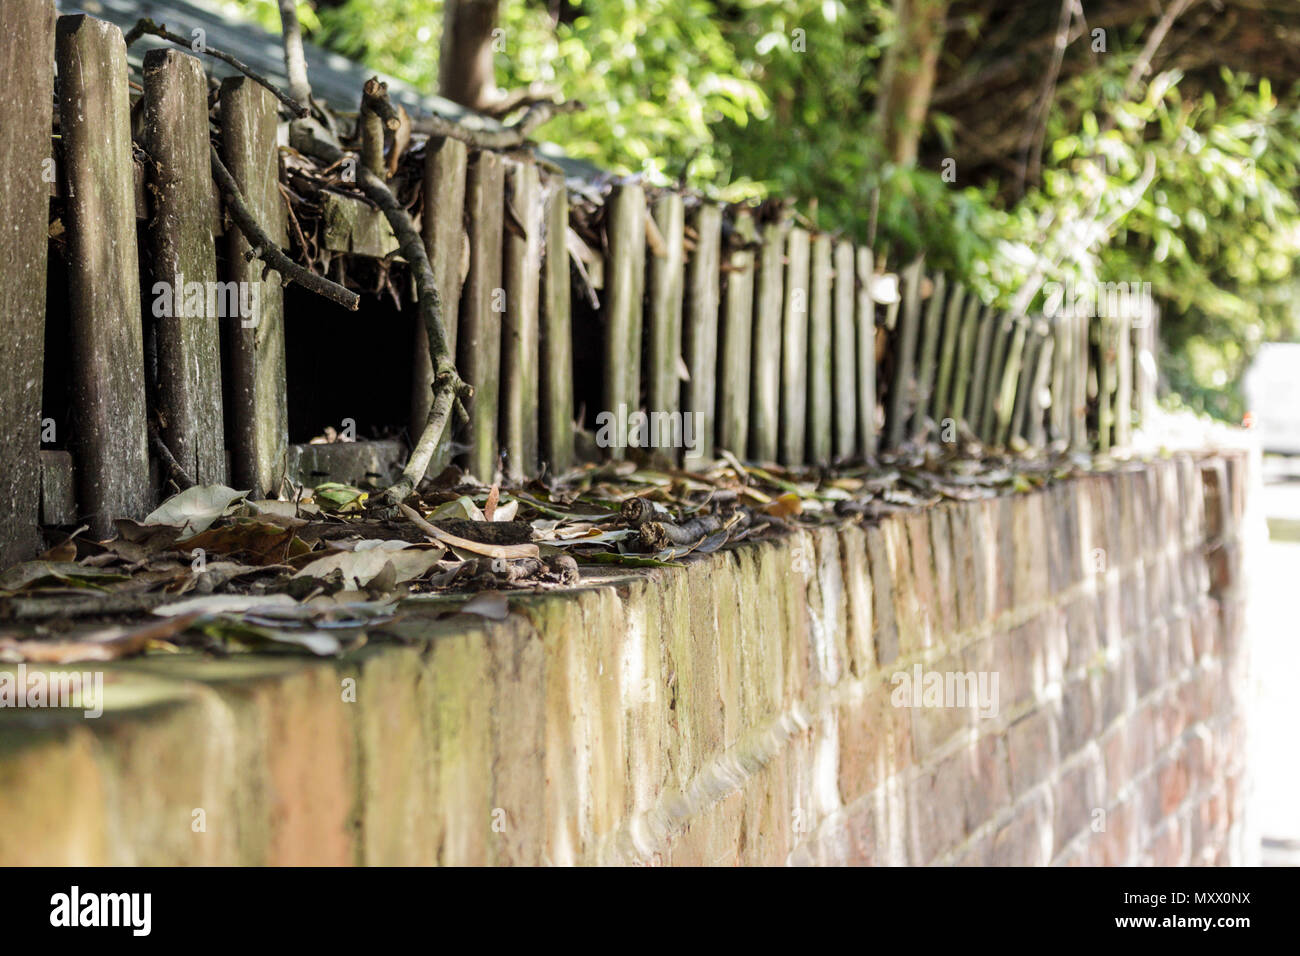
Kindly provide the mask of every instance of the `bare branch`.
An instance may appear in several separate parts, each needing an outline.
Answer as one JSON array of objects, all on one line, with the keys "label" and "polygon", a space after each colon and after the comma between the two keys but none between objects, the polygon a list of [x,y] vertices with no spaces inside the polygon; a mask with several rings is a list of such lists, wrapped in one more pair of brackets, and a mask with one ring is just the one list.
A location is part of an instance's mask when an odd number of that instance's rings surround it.
[{"label": "bare branch", "polygon": [[282,29],[282,43],[287,76],[289,81],[291,95],[303,103],[311,103],[311,94],[303,45],[301,28],[296,12],[295,0],[279,0],[278,4]]},{"label": "bare branch", "polygon": [[[300,119],[309,116],[309,109],[264,76],[234,56],[205,45],[202,52],[229,65],[269,90]],[[192,49],[191,39],[170,32],[165,27],[146,17],[139,20],[124,38],[127,46],[144,35],[151,35],[188,49]]]},{"label": "bare branch", "polygon": [[291,281],[352,311],[356,311],[359,304],[359,295],[303,267],[291,260],[265,232],[250,211],[232,175],[224,165],[215,147],[210,147],[212,173],[224,196],[226,208],[234,222],[252,247],[246,255],[248,259],[258,258],[280,274],[285,284]]},{"label": "bare branch", "polygon": [[162,438],[157,424],[152,417],[147,420],[147,428],[150,447],[158,457],[174,482],[182,490],[193,487],[196,483],[179,463]]},{"label": "bare branch", "polygon": [[480,149],[508,149],[522,145],[533,131],[556,116],[582,111],[586,106],[578,101],[555,102],[547,101],[535,104],[515,123],[501,130],[472,130],[439,116],[423,117],[413,120],[413,128],[418,132],[460,140]]},{"label": "bare branch", "polygon": [[379,80],[377,76],[373,76],[364,84],[362,103],[363,110],[368,108],[378,116],[387,130],[396,131],[400,125],[400,119],[389,98],[387,84]]},{"label": "bare branch", "polygon": [[499,99],[495,100],[483,108],[480,112],[499,120],[518,109],[535,105],[543,102],[554,101],[560,94],[559,88],[548,86],[523,88],[502,94]]},{"label": "bare branch", "polygon": [[1036,104],[1033,121],[1024,138],[1016,192],[1023,197],[1029,179],[1037,179],[1041,164],[1041,158],[1046,132],[1048,118],[1068,40],[1077,0],[1062,0],[1052,59]]}]

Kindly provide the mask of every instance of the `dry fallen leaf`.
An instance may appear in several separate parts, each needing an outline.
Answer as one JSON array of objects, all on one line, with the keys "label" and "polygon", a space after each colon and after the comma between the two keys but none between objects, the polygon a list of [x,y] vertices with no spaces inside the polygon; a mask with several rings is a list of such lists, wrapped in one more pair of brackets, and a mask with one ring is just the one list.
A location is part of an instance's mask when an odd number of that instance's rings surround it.
[{"label": "dry fallen leaf", "polygon": [[803,509],[803,503],[801,497],[793,492],[787,492],[759,509],[764,513],[781,519],[802,513]]},{"label": "dry fallen leaf", "polygon": [[169,498],[143,520],[143,525],[166,525],[180,528],[183,535],[193,535],[204,531],[223,515],[231,504],[243,498],[248,493],[217,484],[193,486]]},{"label": "dry fallen leaf", "polygon": [[493,620],[504,620],[509,614],[508,600],[500,592],[486,591],[477,594],[456,609],[457,613],[474,614]]},{"label": "dry fallen leaf", "polygon": [[96,661],[111,661],[143,651],[149,644],[166,640],[184,631],[201,616],[198,612],[176,616],[132,629],[122,628],[110,628],[93,632],[70,640],[18,640],[11,638],[0,638],[0,660],[63,664]]}]

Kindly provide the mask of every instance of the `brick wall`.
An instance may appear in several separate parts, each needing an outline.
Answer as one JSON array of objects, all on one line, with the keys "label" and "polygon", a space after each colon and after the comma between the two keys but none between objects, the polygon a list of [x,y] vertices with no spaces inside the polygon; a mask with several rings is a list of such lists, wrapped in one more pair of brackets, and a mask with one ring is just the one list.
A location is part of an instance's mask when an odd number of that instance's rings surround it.
[{"label": "brick wall", "polygon": [[[1221,864],[1243,861],[1245,653],[1240,579],[1246,458],[1233,454],[1198,459],[1179,457],[1057,484],[1039,491],[890,516],[877,525],[819,529],[698,559],[689,567],[600,580],[573,593],[518,598],[504,623],[448,618],[409,628],[411,646],[373,646],[343,661],[148,659],[111,668],[107,714],[96,722],[48,712],[0,711],[0,820],[0,863],[712,863]],[[983,681],[988,695],[956,705],[955,691]],[[922,678],[911,693],[897,675]]]},{"label": "brick wall", "polygon": [[[1183,458],[1060,484],[1040,492],[939,508],[886,522],[866,532],[874,595],[876,660],[861,662],[869,678],[848,692],[837,714],[840,806],[793,850],[794,862],[1154,865],[1242,863],[1245,678],[1243,595],[1239,583],[1246,458],[1234,456],[1198,462]],[[926,671],[997,674],[998,715],[980,717],[970,708],[893,708],[882,672],[911,670],[919,661]],[[854,547],[852,535],[840,535],[841,546]]]}]

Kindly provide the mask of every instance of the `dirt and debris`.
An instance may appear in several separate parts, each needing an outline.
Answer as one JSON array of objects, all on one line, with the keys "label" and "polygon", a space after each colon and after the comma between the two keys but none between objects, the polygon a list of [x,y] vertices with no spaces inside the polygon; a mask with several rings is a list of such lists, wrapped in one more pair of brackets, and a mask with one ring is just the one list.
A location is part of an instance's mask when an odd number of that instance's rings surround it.
[{"label": "dirt and debris", "polygon": [[585,578],[644,568],[679,567],[692,557],[803,526],[850,521],[874,522],[886,513],[1027,490],[1093,466],[1074,458],[1041,462],[918,457],[833,472],[745,466],[729,455],[701,470],[655,469],[630,461],[585,466],[565,474],[512,487],[480,485],[452,467],[411,495],[396,518],[379,518],[366,490],[332,483],[294,489],[290,500],[255,500],[242,491],[218,485],[192,487],[168,499],[142,521],[118,520],[113,538],[95,542],[79,528],[37,558],[0,572],[0,660],[69,663],[189,649],[218,655],[269,651],[337,655],[371,640],[411,633],[400,622],[433,601],[439,610],[500,619],[509,613],[508,595],[579,586]]}]

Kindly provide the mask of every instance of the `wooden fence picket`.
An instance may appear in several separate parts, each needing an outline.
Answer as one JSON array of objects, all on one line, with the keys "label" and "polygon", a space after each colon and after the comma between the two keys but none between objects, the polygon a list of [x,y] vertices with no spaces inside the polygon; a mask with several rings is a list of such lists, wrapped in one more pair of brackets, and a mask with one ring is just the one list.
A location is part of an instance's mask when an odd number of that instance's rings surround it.
[{"label": "wooden fence picket", "polygon": [[764,225],[757,278],[751,354],[753,376],[751,380],[749,450],[750,459],[762,462],[774,462],[777,457],[780,414],[782,335],[785,271],[785,230],[779,222]]},{"label": "wooden fence picket", "polygon": [[510,203],[523,236],[507,230],[503,238],[505,310],[503,317],[501,348],[501,446],[505,453],[506,474],[515,481],[536,474],[538,462],[539,316],[542,259],[543,199],[536,163],[506,160],[505,178],[511,188]]},{"label": "wooden fence picket", "polygon": [[546,227],[540,331],[541,360],[539,410],[542,458],[552,472],[561,473],[572,466],[574,449],[573,350],[571,304],[571,281],[567,237],[569,218],[567,192],[562,175],[550,174],[545,179],[545,217]]},{"label": "wooden fence picket", "polygon": [[834,280],[833,304],[832,386],[833,454],[837,461],[850,461],[857,452],[858,377],[857,372],[858,358],[856,308],[858,294],[854,247],[848,240],[841,240],[835,244],[833,264]]},{"label": "wooden fence picket", "polygon": [[503,280],[504,160],[497,154],[483,149],[470,156],[466,180],[466,208],[471,262],[462,293],[457,340],[458,368],[464,380],[475,389],[468,408],[470,416],[465,464],[468,471],[481,481],[493,482],[498,467],[498,420],[500,405],[499,382],[502,318],[506,306]]},{"label": "wooden fence picket", "polygon": [[723,314],[720,328],[718,388],[718,427],[716,437],[718,445],[742,459],[748,454],[749,398],[753,328],[756,321],[755,304],[755,254],[756,232],[752,214],[744,208],[736,210],[732,233],[733,242],[725,253],[727,269],[723,294]]},{"label": "wooden fence picket", "polygon": [[5,171],[0,181],[0,259],[6,270],[0,286],[0,330],[6,346],[0,350],[0,432],[4,437],[5,454],[0,455],[0,567],[32,556],[39,548],[38,522],[41,498],[40,422],[43,378],[50,179],[52,172],[50,105],[53,97],[55,13],[53,0],[0,0],[0,72],[7,80],[6,94],[0,101],[0,170]]},{"label": "wooden fence picket", "polygon": [[[439,292],[449,354],[456,356],[460,302],[467,265],[465,254],[468,241],[464,224],[466,177],[468,149],[465,143],[450,137],[437,142],[432,140],[426,145],[423,174],[423,200],[422,237]],[[433,371],[428,349],[427,332],[422,322],[415,322],[412,391],[409,433],[417,437],[427,422],[432,404]],[[452,430],[448,427],[427,473],[435,475],[449,463]]]},{"label": "wooden fence picket", "polygon": [[94,534],[107,537],[118,517],[142,518],[151,505],[139,272],[136,237],[136,212],[126,48],[118,27],[82,14],[58,19],[56,52],[60,82],[60,129],[63,142],[73,363],[73,415],[78,430],[74,453],[79,501]]},{"label": "wooden fence picket", "polygon": [[[615,189],[608,201],[606,231],[609,253],[606,268],[604,306],[605,312],[604,381],[603,397],[605,409],[622,420],[620,405],[628,416],[640,408],[640,389],[642,302],[645,281],[646,207],[644,191],[638,184],[625,184]],[[626,456],[620,440],[607,450],[610,458],[619,459]]]},{"label": "wooden fence picket", "polygon": [[[151,156],[154,216],[150,231],[155,285],[149,296],[157,322],[158,399],[160,406],[160,437],[190,477],[200,484],[227,483],[220,349],[222,316],[210,309],[221,297],[208,295],[218,280],[215,245],[212,229],[214,196],[211,175],[206,78],[200,60],[175,49],[150,50],[144,57],[144,136]],[[191,287],[199,289],[203,305],[191,315]]]},{"label": "wooden fence picket", "polygon": [[[260,495],[277,495],[286,465],[288,433],[284,298],[279,274],[271,270],[263,277],[263,261],[244,258],[250,247],[240,230],[227,230],[227,278],[239,284],[242,302],[246,291],[256,314],[224,317],[223,348],[229,352],[232,378],[228,412],[233,425],[232,476],[237,485]],[[272,240],[283,246],[288,236],[285,202],[279,190],[279,161],[277,145],[277,100],[266,88],[243,76],[226,79],[221,86],[222,150],[224,162],[238,185],[251,213]]]},{"label": "wooden fence picket", "polygon": [[712,457],[716,412],[716,387],[720,286],[722,207],[714,203],[704,203],[695,210],[690,220],[696,234],[696,244],[686,268],[685,305],[683,315],[683,356],[689,378],[683,383],[681,408],[685,415],[702,414],[703,426],[694,437],[698,439],[697,454],[706,460]]}]

